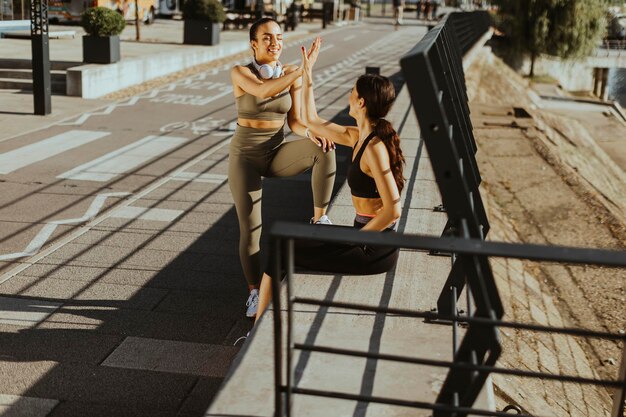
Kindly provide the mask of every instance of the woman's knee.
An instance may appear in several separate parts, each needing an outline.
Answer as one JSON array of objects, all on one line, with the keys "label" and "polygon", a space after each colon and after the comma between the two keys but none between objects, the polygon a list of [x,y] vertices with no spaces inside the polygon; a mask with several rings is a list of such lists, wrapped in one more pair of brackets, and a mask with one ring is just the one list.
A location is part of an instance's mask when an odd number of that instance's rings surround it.
[{"label": "woman's knee", "polygon": [[336,152],[330,150],[325,152],[321,147],[316,147],[314,158],[315,164],[322,164],[326,166],[330,166],[334,167],[336,164]]}]

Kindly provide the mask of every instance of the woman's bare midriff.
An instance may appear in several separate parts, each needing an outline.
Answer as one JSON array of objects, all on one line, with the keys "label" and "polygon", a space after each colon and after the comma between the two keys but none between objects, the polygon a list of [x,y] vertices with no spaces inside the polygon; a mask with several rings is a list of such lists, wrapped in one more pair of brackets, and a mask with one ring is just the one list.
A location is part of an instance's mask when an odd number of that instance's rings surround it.
[{"label": "woman's bare midriff", "polygon": [[369,216],[373,217],[377,215],[379,211],[383,209],[382,199],[378,198],[364,198],[360,197],[352,196],[352,201],[357,213],[362,215]]},{"label": "woman's bare midriff", "polygon": [[240,126],[249,128],[268,129],[275,128],[279,128],[285,124],[284,120],[259,120],[239,118],[237,122]]}]

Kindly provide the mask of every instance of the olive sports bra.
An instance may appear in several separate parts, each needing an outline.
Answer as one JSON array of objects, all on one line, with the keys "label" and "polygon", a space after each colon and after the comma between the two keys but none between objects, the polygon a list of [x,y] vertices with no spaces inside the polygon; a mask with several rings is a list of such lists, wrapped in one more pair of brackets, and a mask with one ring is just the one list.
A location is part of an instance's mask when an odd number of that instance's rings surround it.
[{"label": "olive sports bra", "polygon": [[[236,97],[236,104],[238,117],[245,119],[260,120],[284,120],[285,116],[291,108],[292,102],[288,89],[273,97],[267,98],[259,98],[248,93],[244,93],[242,96]],[[250,68],[255,72],[254,68]]]},{"label": "olive sports bra", "polygon": [[373,131],[364,141],[357,154],[349,165],[347,176],[348,184],[351,190],[351,194],[356,197],[367,198],[380,198],[376,185],[375,180],[361,171],[360,164],[361,158],[366,147],[375,134]]}]

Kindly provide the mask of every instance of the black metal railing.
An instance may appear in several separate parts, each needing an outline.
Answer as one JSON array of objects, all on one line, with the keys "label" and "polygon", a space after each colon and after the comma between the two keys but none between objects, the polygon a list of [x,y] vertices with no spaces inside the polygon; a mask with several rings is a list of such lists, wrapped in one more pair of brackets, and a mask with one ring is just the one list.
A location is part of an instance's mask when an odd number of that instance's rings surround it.
[{"label": "black metal railing", "polygon": [[[400,61],[403,73],[442,199],[442,206],[448,217],[446,228],[441,238],[395,234],[366,233],[340,228],[314,228],[291,224],[278,224],[271,230],[275,240],[276,266],[283,265],[279,258],[286,255],[287,326],[286,379],[283,384],[282,329],[278,280],[273,280],[275,343],[276,416],[290,415],[292,395],[301,394],[398,405],[432,410],[434,417],[462,417],[467,415],[504,416],[509,414],[472,408],[489,375],[495,373],[599,385],[617,389],[613,417],[622,417],[626,375],[624,358],[619,379],[614,381],[500,368],[495,365],[502,351],[498,333],[498,327],[523,328],[536,331],[568,334],[624,341],[626,336],[580,329],[563,329],[502,321],[504,312],[488,257],[508,257],[544,261],[626,267],[626,253],[600,250],[484,242],[490,226],[478,188],[481,180],[475,157],[476,144],[473,136],[461,57],[489,29],[488,16],[483,12],[453,14],[442,20]],[[437,310],[424,312],[292,297],[290,291],[293,278],[293,239],[380,245],[409,249],[451,253],[452,263],[450,273],[437,301]],[[453,361],[448,362],[356,351],[293,342],[293,306],[298,303],[322,306],[330,306],[422,318],[452,324]],[[425,364],[449,368],[447,376],[435,401],[430,403],[300,388],[294,383],[292,359],[294,349],[363,357],[375,360],[386,360]],[[467,297],[467,311],[462,315],[456,303],[464,290]],[[461,322],[467,326],[461,338],[458,327]],[[284,241],[288,242],[286,252],[281,252]]]},{"label": "black metal railing", "polygon": [[[273,280],[272,290],[274,303],[275,403],[276,416],[291,416],[291,399],[297,394],[377,403],[432,410],[435,416],[462,416],[471,415],[494,416],[510,416],[505,412],[472,408],[475,397],[468,403],[469,395],[479,392],[483,385],[478,375],[498,374],[564,382],[595,385],[615,390],[612,417],[622,417],[626,392],[626,335],[578,328],[561,328],[525,323],[517,323],[489,317],[484,317],[411,310],[297,297],[292,297],[290,293],[294,283],[293,256],[293,241],[299,239],[318,241],[395,247],[413,250],[454,252],[463,257],[500,257],[571,264],[596,265],[608,267],[626,267],[626,252],[605,250],[496,242],[473,239],[395,234],[369,233],[343,228],[338,232],[337,228],[312,228],[306,225],[281,222],[275,224],[271,230],[277,255],[276,265],[286,265],[285,287],[287,291],[286,379],[283,378],[284,363],[282,354],[283,338],[279,280]],[[490,354],[486,360],[481,361],[474,355],[461,356],[457,353],[451,362],[414,357],[383,354],[302,343],[294,343],[293,322],[294,309],[296,304],[301,304],[387,314],[431,320],[464,323],[468,328],[463,340],[467,344],[480,343],[488,345],[486,349]],[[448,376],[466,373],[474,376],[469,386],[460,388],[450,396],[441,395],[432,403],[328,391],[323,389],[303,389],[294,385],[293,350],[307,351],[449,368]],[[597,338],[622,342],[622,362],[617,380],[601,379],[504,368],[495,365],[500,349],[499,343],[493,343],[492,335],[499,327],[573,336]]]},{"label": "black metal railing", "polygon": [[476,11],[471,13],[463,12],[455,12],[450,14],[447,18],[449,23],[456,34],[461,52],[464,55],[489,29],[492,25],[492,21],[491,17],[487,11]]},{"label": "black metal railing", "polygon": [[[456,14],[452,24],[446,18],[429,32],[400,62],[420,128],[421,135],[429,155],[444,207],[448,217],[445,234],[462,238],[484,240],[489,230],[489,225],[478,187],[481,181],[475,157],[476,146],[469,117],[469,109],[462,66],[461,49],[455,30],[461,23],[463,15]],[[469,256],[453,252],[451,269],[437,302],[437,309],[440,314],[456,316],[458,310],[457,301],[466,289],[468,315],[501,320],[504,312],[488,259],[484,256]],[[496,328],[470,326],[455,351],[456,360],[489,366],[493,366],[500,355],[501,348]],[[437,399],[438,403],[466,406],[473,404],[488,377],[488,373],[478,373],[465,369],[451,368]],[[469,22],[481,19],[484,13],[466,13]],[[457,341],[457,321],[453,321],[453,340]],[[483,35],[476,33],[471,39],[477,40]],[[447,415],[436,411],[434,417]]]}]

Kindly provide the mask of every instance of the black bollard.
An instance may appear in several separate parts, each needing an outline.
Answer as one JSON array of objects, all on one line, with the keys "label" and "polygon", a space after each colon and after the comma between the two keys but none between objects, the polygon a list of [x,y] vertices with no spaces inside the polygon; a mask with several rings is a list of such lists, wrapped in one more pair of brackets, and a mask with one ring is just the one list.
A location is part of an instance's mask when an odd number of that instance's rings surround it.
[{"label": "black bollard", "polygon": [[31,3],[31,39],[33,90],[34,108],[34,115],[46,115],[51,113],[51,89],[50,66],[49,51],[48,28],[48,4],[47,0],[33,0]]},{"label": "black bollard", "polygon": [[326,28],[327,24],[329,24],[332,18],[333,8],[333,3],[329,2],[325,2],[324,1],[323,6],[323,7],[322,29]]}]

